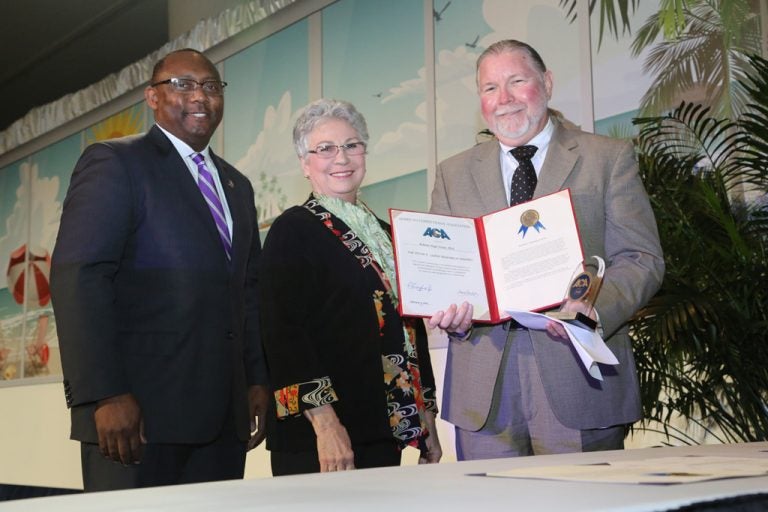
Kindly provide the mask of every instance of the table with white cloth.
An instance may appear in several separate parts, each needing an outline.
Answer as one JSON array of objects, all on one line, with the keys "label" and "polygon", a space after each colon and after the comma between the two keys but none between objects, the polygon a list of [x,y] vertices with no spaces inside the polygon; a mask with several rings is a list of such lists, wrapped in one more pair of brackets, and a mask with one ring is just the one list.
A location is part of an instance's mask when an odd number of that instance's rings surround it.
[{"label": "table with white cloth", "polygon": [[607,463],[618,461],[687,456],[768,458],[768,442],[739,444],[649,448],[618,451],[540,456],[387,468],[245,480],[18,500],[0,503],[0,511],[107,512],[111,511],[216,512],[248,510],[271,511],[379,511],[422,510],[431,512],[504,510],[535,511],[653,511],[670,510],[692,504],[768,493],[768,475],[672,485],[651,485],[558,481],[538,479],[489,477],[484,474],[512,469]]}]

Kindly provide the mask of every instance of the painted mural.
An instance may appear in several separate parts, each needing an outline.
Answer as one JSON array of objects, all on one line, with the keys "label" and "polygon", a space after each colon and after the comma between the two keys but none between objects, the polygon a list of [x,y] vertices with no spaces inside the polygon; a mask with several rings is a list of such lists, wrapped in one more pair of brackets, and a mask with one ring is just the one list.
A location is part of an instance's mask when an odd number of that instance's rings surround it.
[{"label": "painted mural", "polygon": [[304,200],[310,190],[299,169],[292,143],[292,127],[300,109],[309,101],[308,84],[308,30],[306,21],[301,21],[282,30],[224,61],[224,77],[229,84],[226,95],[223,125],[224,157],[249,178],[254,186],[258,217],[261,226],[266,229],[279,213],[290,206]]},{"label": "painted mural", "polygon": [[146,128],[146,114],[144,105],[136,105],[50,146],[0,171],[0,257],[5,269],[5,279],[0,281],[0,379],[5,380],[61,375],[61,370],[55,321],[51,305],[48,283],[50,268],[50,257],[54,247],[63,203],[71,173],[80,154],[85,146],[97,141],[143,132]]},{"label": "painted mural", "polygon": [[[291,130],[298,113],[311,99],[309,90],[321,90],[323,96],[352,101],[368,120],[370,136],[367,176],[362,188],[362,199],[381,217],[387,219],[389,207],[426,211],[430,192],[429,151],[435,148],[438,162],[477,143],[484,125],[479,113],[475,79],[475,60],[488,45],[504,37],[524,40],[537,48],[554,75],[555,85],[551,106],[577,125],[582,122],[582,74],[589,71],[580,66],[578,24],[568,22],[558,0],[433,0],[431,16],[422,2],[410,0],[338,0],[319,12],[320,39],[311,41],[309,20],[299,20],[218,63],[227,83],[224,120],[211,144],[253,182],[260,225],[266,230],[277,215],[290,206],[303,202],[311,189],[301,173],[292,144]],[[46,290],[50,256],[71,171],[82,149],[96,141],[145,131],[152,123],[151,113],[141,102],[0,170],[0,262],[5,271],[0,282],[0,380],[60,375],[55,323]],[[632,34],[615,41],[606,37],[599,50],[592,44],[595,131],[622,135],[631,131],[631,118],[652,80],[642,72],[642,58],[628,58]],[[321,47],[320,82],[310,89],[311,49]],[[643,2],[634,15],[633,27],[639,26],[659,6],[657,1]],[[426,55],[425,26],[434,30],[434,55]],[[434,92],[427,71],[428,58],[434,61],[435,75]],[[429,102],[434,97],[435,120],[429,119]]]}]

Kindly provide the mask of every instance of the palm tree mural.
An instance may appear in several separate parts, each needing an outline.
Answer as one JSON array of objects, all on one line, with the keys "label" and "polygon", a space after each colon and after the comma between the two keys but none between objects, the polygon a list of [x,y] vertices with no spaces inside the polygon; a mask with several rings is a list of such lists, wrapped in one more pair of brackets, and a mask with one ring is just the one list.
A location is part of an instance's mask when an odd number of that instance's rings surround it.
[{"label": "palm tree mural", "polygon": [[258,185],[255,189],[255,199],[257,206],[258,221],[260,229],[264,229],[269,227],[274,219],[286,208],[287,196],[281,187],[276,176],[269,176],[263,171],[259,173],[258,181]]},{"label": "palm tree mural", "polygon": [[[640,111],[645,116],[660,115],[673,109],[683,100],[694,101],[710,107],[712,115],[721,118],[736,119],[746,108],[747,95],[741,83],[749,66],[748,55],[761,53],[759,0],[659,0],[659,11],[651,16],[637,32],[632,47],[633,55],[638,57],[647,47],[652,47],[643,69],[655,76],[654,82],[641,100]],[[614,37],[631,32],[630,18],[639,5],[639,0],[589,0],[589,10],[591,15],[596,7],[600,11],[598,49],[606,30]],[[569,20],[575,21],[577,0],[559,0]]]},{"label": "palm tree mural", "polygon": [[[643,115],[659,115],[677,106],[683,99],[709,106],[713,116],[725,119],[735,119],[746,110],[748,95],[743,85],[746,72],[750,67],[748,56],[761,53],[759,7],[756,0],[690,0],[680,2],[680,11],[663,10],[651,16],[636,34],[632,49],[636,57],[646,48],[654,44],[643,68],[656,76],[653,86],[642,97],[641,110]],[[655,44],[661,35],[663,40]]]},{"label": "palm tree mural", "polygon": [[[599,21],[599,26],[598,49],[602,42],[606,27],[613,37],[619,37],[619,25],[621,25],[621,33],[630,33],[630,17],[635,11],[639,5],[639,0],[600,0],[599,5],[600,18]],[[572,24],[577,18],[577,3],[585,0],[560,0],[560,6],[566,10],[566,17]],[[589,13],[592,14],[597,4],[597,0],[589,0]]]}]

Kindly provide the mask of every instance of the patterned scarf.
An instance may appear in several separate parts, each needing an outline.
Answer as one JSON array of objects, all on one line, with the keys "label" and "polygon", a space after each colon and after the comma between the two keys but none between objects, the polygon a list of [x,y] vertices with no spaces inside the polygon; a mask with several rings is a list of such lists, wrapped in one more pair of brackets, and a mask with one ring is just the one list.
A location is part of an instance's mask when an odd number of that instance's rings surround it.
[{"label": "patterned scarf", "polygon": [[320,204],[350,227],[370,250],[374,258],[378,262],[388,279],[395,308],[398,304],[398,295],[393,248],[390,236],[384,230],[375,214],[361,201],[354,204],[344,200],[323,195],[313,194]]}]

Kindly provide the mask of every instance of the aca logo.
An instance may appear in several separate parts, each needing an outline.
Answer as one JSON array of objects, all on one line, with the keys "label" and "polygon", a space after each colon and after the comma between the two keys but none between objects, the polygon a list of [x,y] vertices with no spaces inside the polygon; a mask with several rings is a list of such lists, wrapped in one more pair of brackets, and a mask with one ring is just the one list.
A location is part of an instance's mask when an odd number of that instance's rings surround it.
[{"label": "aca logo", "polygon": [[438,228],[427,228],[423,234],[424,237],[430,237],[435,238],[446,239],[450,240],[450,238],[445,230]]}]

